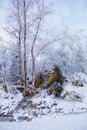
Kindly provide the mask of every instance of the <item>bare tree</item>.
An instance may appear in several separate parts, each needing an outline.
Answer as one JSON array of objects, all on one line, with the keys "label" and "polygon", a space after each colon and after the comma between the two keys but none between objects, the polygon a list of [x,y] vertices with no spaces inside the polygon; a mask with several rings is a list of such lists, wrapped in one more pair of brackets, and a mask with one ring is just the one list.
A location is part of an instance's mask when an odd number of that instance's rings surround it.
[{"label": "bare tree", "polygon": [[[50,8],[47,1],[45,0],[12,0],[13,6],[14,8],[14,12],[12,14],[12,18],[14,18],[15,22],[11,27],[12,30],[10,32],[15,38],[18,44],[18,48],[19,64],[18,62],[19,68],[19,75],[20,83],[22,83],[23,78],[24,80],[24,84],[26,88],[27,84],[27,80],[28,72],[27,66],[28,58],[29,54],[27,57],[27,48],[29,45],[31,55],[32,67],[32,83],[34,87],[35,78],[36,74],[36,56],[38,56],[41,52],[42,51],[51,44],[61,39],[58,35],[51,39],[44,45],[39,49],[38,49],[36,54],[35,55],[36,44],[38,41],[40,34],[42,33],[43,36],[42,30],[42,26],[44,26],[45,18],[51,13]],[[32,37],[30,37],[30,30],[32,33]],[[46,29],[45,30],[46,32]],[[47,38],[47,35],[46,36]]]},{"label": "bare tree", "polygon": [[19,72],[19,76],[20,86],[22,83],[22,74],[23,76],[22,71],[22,57],[21,53],[22,39],[22,29],[21,14],[22,14],[21,9],[21,0],[11,0],[12,9],[13,9],[10,16],[9,17],[9,21],[11,21],[7,29],[6,29],[8,32],[8,34],[9,32],[12,37],[13,39],[14,37],[14,41],[17,43],[18,53],[18,59],[19,57],[18,64]]},{"label": "bare tree", "polygon": [[27,69],[26,62],[27,62],[26,59],[27,61],[26,56],[26,32],[27,34],[26,25],[26,18],[27,20],[26,13],[26,0],[23,0],[23,9],[24,17],[23,15],[24,25],[24,42],[23,40],[24,44],[24,82],[26,87],[27,83]]},{"label": "bare tree", "polygon": [[[31,6],[33,2],[32,2],[32,0],[28,0],[28,1],[27,0],[22,0],[22,3],[23,3],[23,24],[24,26],[23,26],[23,46],[24,46],[24,85],[25,85],[25,88],[27,86],[27,53],[26,52],[27,52],[27,35],[30,25],[32,25],[32,23],[30,22],[31,19],[30,18],[27,14],[30,8],[31,9]],[[28,20],[29,20],[29,23]],[[30,19],[30,20],[29,20]],[[27,27],[28,26],[28,27]]]},{"label": "bare tree", "polygon": [[18,35],[18,46],[19,60],[19,73],[20,85],[22,84],[22,60],[21,57],[22,59],[21,52],[21,42],[22,28],[21,22],[21,18],[20,14],[21,16],[20,11],[20,1],[18,0],[17,2],[18,16],[18,24],[19,28]]},{"label": "bare tree", "polygon": [[35,45],[37,41],[39,32],[40,32],[41,26],[42,23],[45,18],[45,16],[47,16],[50,12],[48,6],[44,3],[47,1],[39,0],[34,1],[36,2],[37,14],[37,18],[35,32],[32,42],[31,49],[32,65],[32,84],[34,87],[35,77],[35,72],[36,74],[35,69],[35,57],[34,53]]},{"label": "bare tree", "polygon": [[27,56],[26,52],[27,44],[27,35],[28,29],[33,23],[30,18],[29,24],[28,22],[29,16],[27,16],[29,10],[32,4],[32,0],[11,0],[14,12],[13,10],[11,13],[10,19],[14,20],[14,24],[13,22],[10,26],[10,29],[8,29],[8,32],[14,37],[16,41],[18,46],[18,50],[19,62],[18,64],[19,68],[19,77],[20,83],[21,85],[23,80],[24,82],[25,87],[27,84]]}]

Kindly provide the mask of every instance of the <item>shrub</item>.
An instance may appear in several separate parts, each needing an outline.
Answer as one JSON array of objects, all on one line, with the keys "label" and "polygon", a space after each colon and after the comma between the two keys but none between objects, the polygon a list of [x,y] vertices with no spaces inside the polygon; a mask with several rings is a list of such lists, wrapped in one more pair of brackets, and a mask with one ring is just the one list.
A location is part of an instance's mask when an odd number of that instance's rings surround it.
[{"label": "shrub", "polygon": [[61,86],[57,86],[53,85],[55,86],[52,85],[48,90],[48,93],[49,95],[54,94],[54,96],[59,97],[63,89]]},{"label": "shrub", "polygon": [[46,89],[50,87],[54,82],[56,82],[62,85],[65,80],[65,79],[62,75],[62,73],[59,67],[55,66],[54,67],[51,72],[45,73],[38,73],[40,74],[36,75],[35,82],[35,87],[38,88],[46,88]]}]

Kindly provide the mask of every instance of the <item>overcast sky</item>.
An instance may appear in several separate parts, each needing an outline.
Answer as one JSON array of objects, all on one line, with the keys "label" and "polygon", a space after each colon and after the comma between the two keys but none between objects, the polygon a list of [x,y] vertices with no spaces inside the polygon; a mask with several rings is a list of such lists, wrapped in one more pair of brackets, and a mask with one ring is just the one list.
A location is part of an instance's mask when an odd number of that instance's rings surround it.
[{"label": "overcast sky", "polygon": [[[53,16],[53,21],[51,22],[55,23],[55,25],[59,28],[63,27],[61,26],[64,25],[72,29],[73,30],[83,29],[87,29],[87,0],[52,0],[52,1],[54,5],[54,15],[56,16]],[[6,19],[8,11],[7,11],[9,7],[9,1],[11,0],[0,0],[0,31],[1,29],[0,37],[4,35],[3,34],[5,35],[3,31],[1,30],[6,22]]]},{"label": "overcast sky", "polygon": [[71,28],[76,29],[87,29],[87,0],[55,0],[56,11],[56,15],[57,17],[61,17],[64,23]]}]

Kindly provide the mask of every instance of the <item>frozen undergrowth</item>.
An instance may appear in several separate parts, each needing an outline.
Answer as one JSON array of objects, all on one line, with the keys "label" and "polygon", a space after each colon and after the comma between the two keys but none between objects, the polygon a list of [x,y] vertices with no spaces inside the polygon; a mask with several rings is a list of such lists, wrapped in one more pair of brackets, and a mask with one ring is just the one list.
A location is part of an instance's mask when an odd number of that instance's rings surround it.
[{"label": "frozen undergrowth", "polygon": [[55,98],[53,95],[49,96],[46,92],[45,90],[40,92],[40,94],[38,94],[34,97],[30,99],[25,99],[23,98],[21,93],[19,92],[15,94],[7,94],[2,90],[0,90],[0,116],[8,115],[6,116],[12,115],[13,117],[13,121],[17,121],[24,120],[30,121],[35,118],[38,117],[38,118],[43,116],[52,115],[56,115],[54,116],[61,115],[73,114],[80,113],[86,113],[87,111],[87,86],[85,82],[83,87],[76,86],[72,86],[72,84],[70,83],[68,83],[62,87],[64,87],[64,92],[66,92],[67,91],[72,93],[73,91],[81,96],[81,101],[75,99],[72,97],[71,99],[68,95],[63,99],[59,98]]},{"label": "frozen undergrowth", "polygon": [[22,94],[20,93],[15,94],[5,93],[1,88],[0,91],[0,115],[7,115],[13,113],[13,112],[15,108],[18,104],[19,100],[20,102],[22,98]]}]

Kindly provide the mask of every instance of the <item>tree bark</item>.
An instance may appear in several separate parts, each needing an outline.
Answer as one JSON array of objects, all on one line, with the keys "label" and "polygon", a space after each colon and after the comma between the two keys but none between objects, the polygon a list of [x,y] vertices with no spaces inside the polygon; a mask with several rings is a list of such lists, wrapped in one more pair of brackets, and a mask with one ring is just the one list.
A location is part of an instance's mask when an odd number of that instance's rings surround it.
[{"label": "tree bark", "polygon": [[6,93],[8,92],[7,87],[7,83],[5,74],[4,65],[2,61],[2,71],[3,83],[3,88]]},{"label": "tree bark", "polygon": [[19,28],[18,35],[18,47],[19,61],[19,77],[20,85],[22,85],[22,62],[21,49],[21,30],[22,32],[21,25],[21,20],[20,16],[21,18],[20,13],[20,1],[18,0],[18,24]]},{"label": "tree bark", "polygon": [[27,84],[27,64],[26,59],[27,61],[26,54],[27,56],[26,51],[26,36],[27,32],[26,27],[26,17],[27,19],[26,12],[26,0],[23,1],[24,15],[24,84],[26,88]]},{"label": "tree bark", "polygon": [[32,63],[32,83],[33,87],[35,83],[35,63],[34,50],[35,43],[37,39],[38,34],[41,22],[41,18],[40,16],[39,20],[36,31],[32,45],[31,51]]}]

